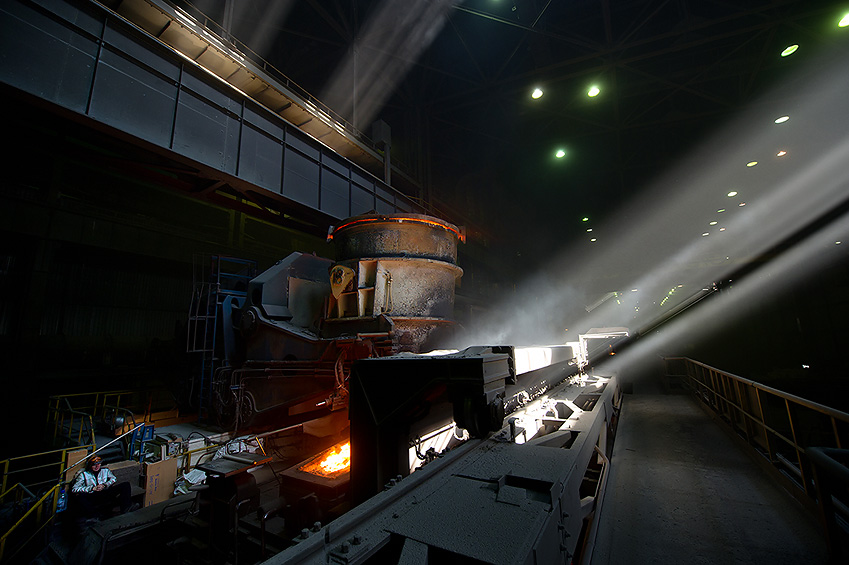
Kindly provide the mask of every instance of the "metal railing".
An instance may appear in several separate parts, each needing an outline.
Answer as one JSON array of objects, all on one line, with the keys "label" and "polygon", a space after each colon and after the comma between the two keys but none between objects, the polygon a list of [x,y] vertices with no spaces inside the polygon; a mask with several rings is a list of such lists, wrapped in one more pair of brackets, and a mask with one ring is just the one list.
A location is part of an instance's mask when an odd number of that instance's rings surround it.
[{"label": "metal railing", "polygon": [[63,397],[51,397],[49,401],[46,430],[52,430],[51,444],[56,446],[60,438],[80,445],[84,443],[94,444],[95,438],[93,420],[91,414],[72,408],[68,399]]},{"label": "metal railing", "polygon": [[[11,528],[0,536],[0,561],[5,561],[12,558],[49,525],[55,516],[55,512],[61,485],[57,484],[50,489],[22,515]],[[6,556],[7,543],[14,553]]]},{"label": "metal railing", "polygon": [[[849,530],[849,480],[836,488],[833,480],[827,490],[823,490],[817,480],[816,465],[823,467],[817,452],[840,452],[849,441],[849,414],[829,407],[720,370],[700,362],[685,357],[663,357],[666,380],[673,384],[680,383],[684,389],[689,390],[735,432],[753,451],[761,456],[789,491],[812,509],[817,505],[822,515],[824,505],[832,513],[828,524],[839,524],[845,537]],[[818,490],[828,493],[827,501],[818,496]],[[833,555],[836,549],[830,538],[829,549]]]},{"label": "metal railing", "polygon": [[[49,396],[46,429],[48,434],[53,433],[50,439],[56,445],[58,437],[79,444],[95,445],[95,422],[111,424],[117,429],[132,429],[136,422],[132,407],[146,403],[149,407],[144,409],[145,417],[149,415],[152,392],[133,390],[117,390]],[[124,426],[119,426],[116,421],[116,416],[120,413],[124,418]]]},{"label": "metal railing", "polygon": [[[342,126],[345,131],[375,152],[382,153],[382,149],[378,144],[346,118],[314,96],[310,92],[274,66],[247,45],[236,38],[220,24],[190,2],[179,6],[171,0],[165,0],[176,12],[192,18],[196,24],[203,27],[205,38],[221,49],[229,52],[238,58],[243,57],[262,70],[272,78],[291,91],[320,112]],[[393,159],[392,165],[413,179],[420,180],[420,171],[415,170],[411,164]]]},{"label": "metal railing", "polygon": [[59,480],[65,480],[62,476],[68,464],[68,454],[73,451],[84,450],[90,452],[95,446],[91,444],[14,457],[0,461],[0,471],[2,475],[0,482],[0,492],[5,494],[11,490],[10,486],[19,483],[33,492],[38,492],[45,488],[54,486]]},{"label": "metal railing", "polygon": [[69,460],[69,452],[81,450],[90,451],[95,446],[85,445],[10,458],[0,462],[2,473],[0,504],[15,503],[22,508],[23,514],[6,532],[0,532],[0,561],[4,561],[8,550],[16,552],[23,548],[53,520],[60,492],[68,484],[65,479]]}]

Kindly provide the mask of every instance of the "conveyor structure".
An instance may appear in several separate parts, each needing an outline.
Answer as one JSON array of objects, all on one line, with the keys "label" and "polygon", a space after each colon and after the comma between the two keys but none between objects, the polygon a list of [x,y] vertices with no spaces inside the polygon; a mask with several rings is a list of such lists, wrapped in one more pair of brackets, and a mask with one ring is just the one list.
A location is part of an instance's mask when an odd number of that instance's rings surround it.
[{"label": "conveyor structure", "polygon": [[[621,398],[616,377],[571,377],[515,411],[497,433],[477,439],[470,439],[430,461],[408,477],[400,475],[387,481],[383,490],[339,518],[320,528],[304,529],[295,545],[266,561],[272,564],[317,563],[431,563],[454,562],[487,563],[578,563],[591,553],[595,534],[594,518],[600,510]],[[550,373],[564,370],[556,367],[544,370]]]}]

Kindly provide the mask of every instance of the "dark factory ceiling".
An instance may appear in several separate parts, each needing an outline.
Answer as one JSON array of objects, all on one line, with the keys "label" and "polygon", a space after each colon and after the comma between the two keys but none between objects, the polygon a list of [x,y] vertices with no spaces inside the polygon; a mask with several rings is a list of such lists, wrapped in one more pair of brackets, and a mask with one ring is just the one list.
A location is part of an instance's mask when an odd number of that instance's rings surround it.
[{"label": "dark factory ceiling", "polygon": [[[511,224],[532,240],[545,235],[541,226],[562,225],[557,237],[580,236],[582,217],[603,218],[702,139],[754,103],[766,103],[759,97],[790,72],[839,40],[837,22],[848,8],[840,3],[791,0],[753,0],[748,2],[667,0],[475,0],[357,1],[197,0],[175,4],[202,12],[231,31],[232,35],[367,134],[378,118],[391,126],[393,160],[402,162],[426,186],[425,195],[477,227],[480,236],[496,241],[515,234],[501,228]],[[779,56],[792,43],[802,46],[791,57]],[[586,94],[593,85],[601,90],[595,98]],[[536,100],[530,96],[536,87],[545,93]],[[521,237],[514,245],[528,247]],[[566,156],[554,157],[561,148]]]}]

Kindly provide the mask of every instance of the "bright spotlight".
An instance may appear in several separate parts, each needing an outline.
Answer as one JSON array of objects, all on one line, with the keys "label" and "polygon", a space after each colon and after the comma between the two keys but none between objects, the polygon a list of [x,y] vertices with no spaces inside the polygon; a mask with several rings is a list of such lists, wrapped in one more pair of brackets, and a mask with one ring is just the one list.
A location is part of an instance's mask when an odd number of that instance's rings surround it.
[{"label": "bright spotlight", "polygon": [[589,89],[587,93],[588,97],[595,97],[600,94],[600,90],[598,86],[592,85]]},{"label": "bright spotlight", "polygon": [[778,118],[773,122],[776,124],[781,124],[786,122],[790,119],[788,115],[787,117],[786,115]]},{"label": "bright spotlight", "polygon": [[584,222],[586,222],[590,219],[587,217],[583,217],[581,221]]},{"label": "bright spotlight", "polygon": [[593,238],[589,241],[594,242],[598,241],[597,240],[597,238]]},{"label": "bright spotlight", "polygon": [[749,161],[746,166],[750,168],[756,166],[758,163],[758,161]]},{"label": "bright spotlight", "polygon": [[535,88],[530,96],[534,99],[538,99],[542,97],[544,93],[540,88]]},{"label": "bright spotlight", "polygon": [[736,191],[731,191],[727,193],[728,198],[729,197],[733,197],[737,195],[739,193]]},{"label": "bright spotlight", "polygon": [[796,52],[799,48],[798,44],[794,44],[785,48],[781,53],[781,57],[786,57]]},{"label": "bright spotlight", "polygon": [[722,213],[726,211],[725,207],[717,210],[717,213]]},{"label": "bright spotlight", "polygon": [[847,14],[843,16],[843,18],[839,21],[838,26],[839,27],[845,27],[849,26],[849,13],[847,13]]},{"label": "bright spotlight", "polygon": [[558,149],[555,154],[555,157],[559,159],[564,158],[566,154],[565,150],[561,149]]},{"label": "bright spotlight", "polygon": [[776,155],[778,157],[782,157],[786,155],[787,153],[788,152],[784,150],[780,150]]},{"label": "bright spotlight", "polygon": [[719,222],[715,221],[712,221],[708,223],[710,224],[708,225],[713,226],[715,225]]}]

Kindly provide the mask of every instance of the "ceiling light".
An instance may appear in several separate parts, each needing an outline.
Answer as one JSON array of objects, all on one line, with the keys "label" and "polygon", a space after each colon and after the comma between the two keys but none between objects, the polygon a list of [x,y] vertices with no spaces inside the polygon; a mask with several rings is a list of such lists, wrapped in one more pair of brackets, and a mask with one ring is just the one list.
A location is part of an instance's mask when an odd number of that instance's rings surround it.
[{"label": "ceiling light", "polygon": [[788,121],[790,119],[788,115],[787,117],[786,115],[778,118],[773,122],[776,124],[781,124]]},{"label": "ceiling light", "polygon": [[752,167],[756,166],[759,163],[756,161],[749,161],[746,166],[751,168]]},{"label": "ceiling light", "polygon": [[589,241],[594,242],[598,241],[597,240],[597,238],[593,238]]},{"label": "ceiling light", "polygon": [[746,205],[746,202],[742,202],[737,205],[740,207],[742,207]]},{"label": "ceiling light", "polygon": [[712,221],[708,223],[710,224],[708,225],[713,226],[715,225],[719,222],[715,221]]},{"label": "ceiling light", "polygon": [[600,94],[600,90],[598,86],[592,85],[589,89],[587,93],[588,97],[595,97]]},{"label": "ceiling light", "polygon": [[731,191],[727,193],[728,198],[729,197],[733,197],[737,195],[739,193],[736,191]]},{"label": "ceiling light", "polygon": [[798,44],[794,44],[785,48],[781,53],[781,57],[786,57],[796,52],[799,48]]},{"label": "ceiling light", "polygon": [[565,150],[561,149],[558,149],[555,154],[555,157],[559,159],[564,158],[566,154]]},{"label": "ceiling light", "polygon": [[787,153],[788,152],[784,150],[780,150],[776,155],[777,157],[781,157],[786,155]]},{"label": "ceiling light", "polygon": [[534,99],[538,99],[542,97],[544,93],[543,92],[540,88],[535,88],[530,96]]},{"label": "ceiling light", "polygon": [[703,237],[708,236],[709,236],[709,232],[704,232],[702,235]]},{"label": "ceiling light", "polygon": [[838,26],[839,27],[845,27],[849,26],[849,13],[847,13],[847,14],[843,16],[843,18],[839,21]]},{"label": "ceiling light", "polygon": [[585,231],[590,232],[594,231],[593,230],[593,228],[589,228]]},{"label": "ceiling light", "polygon": [[722,208],[717,210],[717,213],[722,213],[726,211],[726,209]]},{"label": "ceiling light", "polygon": [[718,230],[721,232],[725,231],[727,229],[724,227],[722,227]]},{"label": "ceiling light", "polygon": [[590,219],[587,217],[583,217],[581,221],[584,222],[586,222]]},{"label": "ceiling light", "polygon": [[837,245],[839,245],[843,242],[841,241],[836,241],[835,244]]}]

